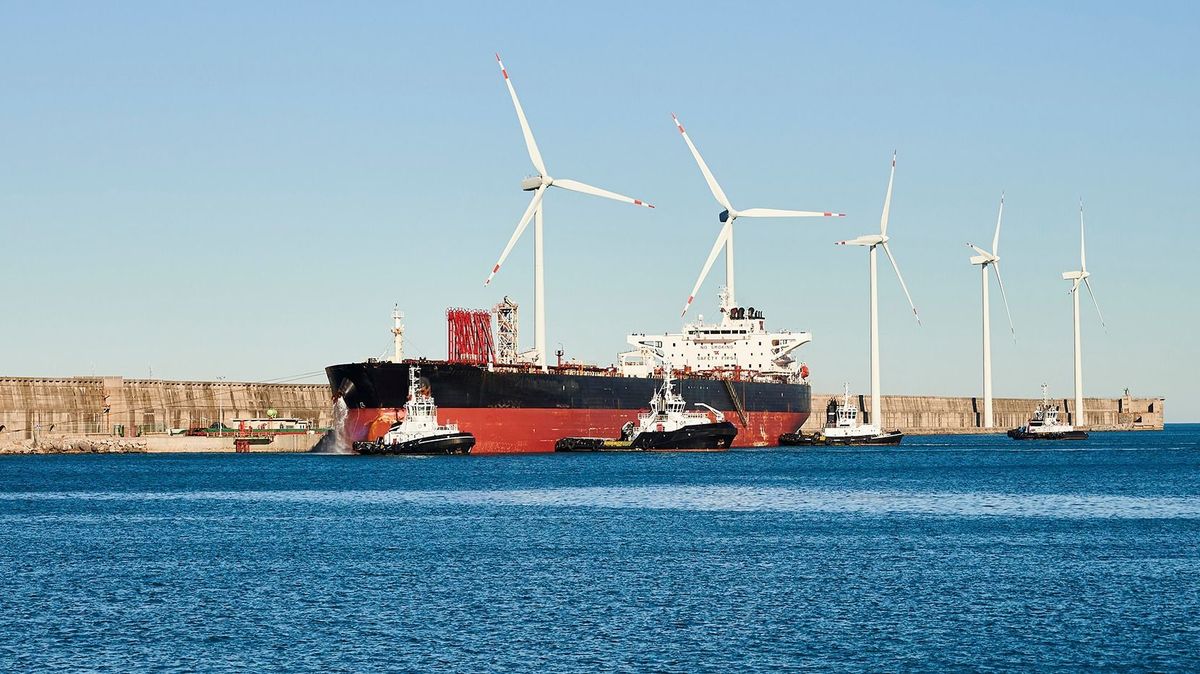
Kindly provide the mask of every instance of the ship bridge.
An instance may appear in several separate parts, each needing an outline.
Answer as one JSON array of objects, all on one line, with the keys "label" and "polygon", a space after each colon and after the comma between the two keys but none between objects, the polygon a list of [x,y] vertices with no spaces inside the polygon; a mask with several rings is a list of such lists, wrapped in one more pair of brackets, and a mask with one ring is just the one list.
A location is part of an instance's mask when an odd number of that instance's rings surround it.
[{"label": "ship bridge", "polygon": [[766,331],[764,313],[751,307],[728,307],[723,309],[721,322],[716,324],[704,323],[703,318],[685,325],[681,333],[649,334],[638,333],[627,335],[627,341],[635,350],[620,354],[619,368],[624,376],[650,376],[660,360],[670,362],[674,368],[696,372],[719,371],[739,371],[744,375],[756,375],[794,377],[798,375],[797,364],[791,353],[812,340],[811,333],[786,331],[774,332]]}]

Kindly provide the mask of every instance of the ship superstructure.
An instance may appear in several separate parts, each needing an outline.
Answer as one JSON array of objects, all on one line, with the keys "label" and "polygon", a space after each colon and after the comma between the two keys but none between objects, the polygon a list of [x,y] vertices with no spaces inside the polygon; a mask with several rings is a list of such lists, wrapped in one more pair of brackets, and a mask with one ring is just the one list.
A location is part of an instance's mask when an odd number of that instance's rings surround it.
[{"label": "ship superstructure", "polygon": [[681,333],[648,334],[638,333],[627,335],[627,342],[636,349],[619,354],[619,370],[626,376],[648,377],[653,374],[658,354],[684,372],[710,373],[754,380],[799,381],[807,378],[807,368],[796,361],[792,354],[799,347],[811,341],[810,332],[768,331],[765,326],[766,319],[762,311],[754,308],[733,306],[727,289],[721,289],[721,319],[719,323],[705,323],[702,318],[685,325]]}]

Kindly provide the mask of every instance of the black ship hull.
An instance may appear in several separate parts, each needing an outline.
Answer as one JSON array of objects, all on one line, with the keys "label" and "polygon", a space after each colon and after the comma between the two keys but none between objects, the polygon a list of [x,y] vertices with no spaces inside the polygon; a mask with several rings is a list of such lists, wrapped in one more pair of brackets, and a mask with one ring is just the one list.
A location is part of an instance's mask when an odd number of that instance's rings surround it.
[{"label": "black ship hull", "polygon": [[441,455],[468,454],[475,444],[475,437],[469,433],[451,433],[416,439],[400,443],[385,443],[381,440],[354,442],[352,446],[355,452],[366,455]]}]

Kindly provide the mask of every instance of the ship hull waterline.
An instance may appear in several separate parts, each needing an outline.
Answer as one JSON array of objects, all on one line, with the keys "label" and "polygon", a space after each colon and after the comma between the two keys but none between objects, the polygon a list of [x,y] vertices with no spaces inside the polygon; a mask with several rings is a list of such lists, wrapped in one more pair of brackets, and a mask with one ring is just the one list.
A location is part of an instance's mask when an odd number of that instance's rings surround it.
[{"label": "ship hull waterline", "polygon": [[469,433],[458,432],[439,435],[386,445],[383,441],[362,441],[353,443],[353,450],[360,455],[422,455],[426,456],[441,455],[464,455],[470,453],[476,442],[474,436]]},{"label": "ship hull waterline", "polygon": [[[658,379],[564,372],[513,372],[459,363],[420,361],[422,379],[427,381],[438,406],[439,422],[457,424],[461,431],[473,434],[477,441],[470,454],[551,453],[557,440],[566,437],[606,437],[645,410],[660,383]],[[810,416],[810,388],[804,383],[731,381],[703,378],[679,379],[681,392],[690,404],[704,403],[722,412],[738,429],[732,447],[774,447],[779,436],[797,430]],[[333,393],[345,403],[344,437],[351,442],[378,439],[402,416],[407,393],[407,363],[368,362],[329,366],[326,370]]]},{"label": "ship hull waterline", "polygon": [[622,451],[638,452],[673,451],[691,451],[702,452],[725,451],[730,447],[737,434],[736,426],[727,421],[690,425],[670,431],[645,431],[640,433],[632,440],[624,440],[589,437],[571,437],[558,440],[555,444],[555,452],[599,452]]},{"label": "ship hull waterline", "polygon": [[1088,432],[1079,430],[1052,432],[1034,433],[1019,428],[1017,429],[1010,429],[1007,433],[1008,437],[1015,440],[1085,440],[1089,438]]},{"label": "ship hull waterline", "polygon": [[800,433],[787,433],[779,436],[779,445],[784,446],[890,446],[899,445],[904,437],[903,433],[894,430],[872,435],[837,437],[830,437],[818,432],[808,434]]},{"label": "ship hull waterline", "polygon": [[[556,440],[566,437],[593,437],[606,435],[637,417],[638,410],[566,409],[441,408],[438,413],[443,421],[457,424],[462,431],[473,434],[477,440],[470,455],[490,454],[554,452]],[[738,432],[730,447],[759,447],[774,446],[778,437],[801,426],[808,417],[808,413],[762,412],[748,415],[746,428],[735,422]],[[371,429],[389,425],[394,417],[390,409],[349,409],[346,419],[346,433],[349,438],[370,439]],[[723,410],[727,418],[737,416],[732,410]]]}]

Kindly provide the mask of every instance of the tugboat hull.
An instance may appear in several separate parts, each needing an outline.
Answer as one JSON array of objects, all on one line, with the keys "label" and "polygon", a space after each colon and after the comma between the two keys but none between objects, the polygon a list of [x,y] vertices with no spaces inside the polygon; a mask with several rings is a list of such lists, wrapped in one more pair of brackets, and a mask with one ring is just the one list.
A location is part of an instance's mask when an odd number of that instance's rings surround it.
[{"label": "tugboat hull", "polygon": [[633,447],[649,451],[662,450],[676,451],[681,450],[725,450],[729,448],[737,434],[737,428],[730,422],[724,421],[717,423],[691,425],[672,431],[647,431],[640,434],[633,440]]},{"label": "tugboat hull", "polygon": [[888,431],[875,435],[830,437],[818,432],[807,434],[799,432],[787,433],[779,436],[779,445],[784,446],[848,446],[852,445],[875,446],[896,445],[900,444],[904,434],[898,431]]},{"label": "tugboat hull", "polygon": [[362,441],[353,443],[354,452],[365,455],[439,455],[468,454],[475,444],[475,438],[473,434],[464,432],[430,436],[399,443],[385,444],[382,439],[375,441]]},{"label": "tugboat hull", "polygon": [[1086,431],[1076,430],[1057,432],[1031,433],[1022,428],[1008,430],[1007,436],[1015,440],[1084,440],[1090,436]]},{"label": "tugboat hull", "polygon": [[630,451],[723,451],[729,448],[737,434],[737,429],[730,421],[716,423],[689,425],[673,431],[648,431],[640,433],[632,441],[579,437],[559,439],[555,444],[555,452],[607,452]]}]

